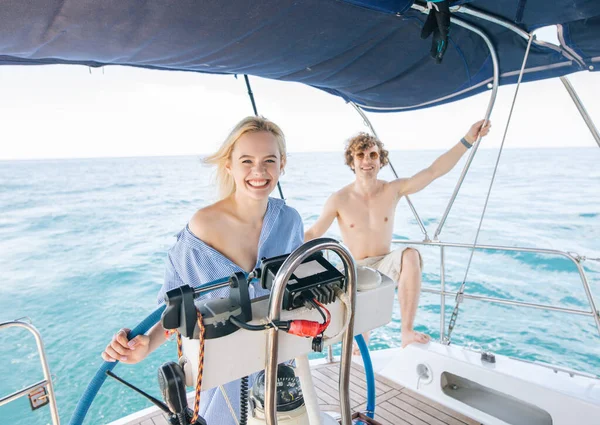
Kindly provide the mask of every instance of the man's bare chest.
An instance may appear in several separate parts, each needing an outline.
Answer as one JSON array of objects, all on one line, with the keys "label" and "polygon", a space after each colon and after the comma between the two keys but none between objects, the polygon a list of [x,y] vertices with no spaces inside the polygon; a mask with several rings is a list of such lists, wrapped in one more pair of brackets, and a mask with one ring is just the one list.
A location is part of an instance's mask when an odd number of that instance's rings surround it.
[{"label": "man's bare chest", "polygon": [[348,202],[340,208],[338,210],[339,215],[338,219],[341,226],[351,229],[361,230],[378,229],[392,224],[395,212],[397,201],[393,199],[384,199],[369,199],[371,200],[357,199],[351,201],[353,202]]}]

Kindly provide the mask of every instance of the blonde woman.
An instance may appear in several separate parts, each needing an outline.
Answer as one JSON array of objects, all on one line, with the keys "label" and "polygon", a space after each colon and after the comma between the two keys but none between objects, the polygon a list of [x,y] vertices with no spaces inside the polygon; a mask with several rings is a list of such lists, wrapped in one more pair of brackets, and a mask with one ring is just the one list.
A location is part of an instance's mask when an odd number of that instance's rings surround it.
[{"label": "blonde woman", "polygon": [[[177,241],[168,254],[164,284],[159,293],[159,304],[163,299],[164,292],[184,284],[195,286],[228,276],[237,271],[249,272],[258,266],[259,258],[276,256],[290,252],[303,243],[303,224],[297,211],[285,205],[283,200],[270,198],[269,194],[273,191],[286,164],[286,149],[284,135],[278,126],[265,118],[257,117],[247,117],[237,124],[218,151],[204,160],[208,163],[216,166],[220,200],[196,212],[187,225],[177,236]],[[139,336],[129,341],[127,337],[129,329],[120,330],[102,353],[104,361],[119,361],[130,364],[139,362],[165,341],[165,331],[159,322],[145,335]],[[203,394],[200,413],[209,423],[234,424],[225,399],[221,392],[210,390]],[[224,386],[230,401],[239,415],[239,382],[233,382]],[[263,295],[268,291],[251,285],[251,297]],[[210,297],[227,295],[228,287],[209,294]]]}]

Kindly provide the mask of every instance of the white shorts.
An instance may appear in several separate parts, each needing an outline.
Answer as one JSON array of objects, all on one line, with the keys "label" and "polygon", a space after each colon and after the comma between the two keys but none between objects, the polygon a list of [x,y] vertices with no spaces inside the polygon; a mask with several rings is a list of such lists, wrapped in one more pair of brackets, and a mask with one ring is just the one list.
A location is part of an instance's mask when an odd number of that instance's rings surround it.
[{"label": "white shorts", "polygon": [[369,267],[377,270],[394,280],[394,282],[398,282],[400,278],[403,252],[407,249],[411,248],[417,251],[419,255],[421,270],[423,267],[423,263],[421,255],[417,248],[412,246],[403,246],[392,251],[386,255],[373,257],[368,257],[361,260],[356,260],[357,266]]}]

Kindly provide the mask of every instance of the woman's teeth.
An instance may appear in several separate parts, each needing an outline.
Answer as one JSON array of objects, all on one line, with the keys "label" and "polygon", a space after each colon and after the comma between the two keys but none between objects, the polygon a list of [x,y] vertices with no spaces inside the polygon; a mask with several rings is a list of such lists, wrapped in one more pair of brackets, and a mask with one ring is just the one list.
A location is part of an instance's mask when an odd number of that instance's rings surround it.
[{"label": "woman's teeth", "polygon": [[248,184],[254,187],[263,187],[267,185],[268,184],[268,180],[251,180],[247,181]]}]

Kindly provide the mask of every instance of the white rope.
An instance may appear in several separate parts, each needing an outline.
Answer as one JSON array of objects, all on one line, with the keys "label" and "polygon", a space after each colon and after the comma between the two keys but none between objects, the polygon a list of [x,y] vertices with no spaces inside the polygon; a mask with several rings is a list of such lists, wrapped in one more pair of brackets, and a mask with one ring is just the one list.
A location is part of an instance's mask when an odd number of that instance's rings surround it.
[{"label": "white rope", "polygon": [[334,336],[330,337],[324,335],[324,340],[326,341],[330,340],[334,341],[338,338],[345,332],[349,325],[352,317],[352,311],[349,298],[347,294],[338,287],[334,286],[334,290],[336,297],[340,299],[344,307],[345,312],[345,316],[343,324],[340,330]]},{"label": "white rope", "polygon": [[236,425],[239,425],[239,421],[231,403],[227,394],[222,384],[219,388],[221,392],[224,397],[229,409],[232,416],[234,420]]},{"label": "white rope", "polygon": [[[456,302],[450,321],[448,329],[448,334],[445,342],[449,345],[451,334],[455,325],[459,310],[459,306],[462,301],[467,278],[468,274],[479,236],[485,214],[495,179],[498,167],[508,131],[517,97],[524,72],[527,60],[533,40],[535,36],[530,34],[527,47],[518,79],[517,85],[508,118],[498,155],[481,215],[474,242],[471,251],[464,277],[461,285],[456,297]],[[483,125],[487,124],[485,121]]]}]

